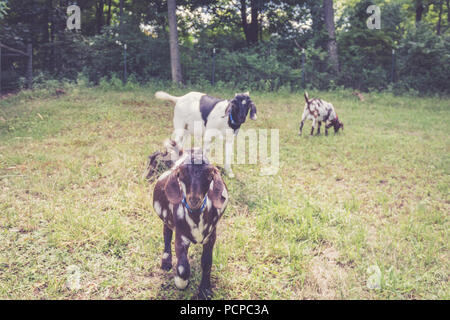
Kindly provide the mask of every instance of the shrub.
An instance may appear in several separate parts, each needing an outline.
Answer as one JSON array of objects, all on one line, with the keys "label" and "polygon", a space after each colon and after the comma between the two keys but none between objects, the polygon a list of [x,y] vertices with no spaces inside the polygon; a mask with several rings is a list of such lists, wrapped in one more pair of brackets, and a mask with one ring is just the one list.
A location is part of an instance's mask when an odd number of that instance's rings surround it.
[{"label": "shrub", "polygon": [[395,87],[399,93],[413,89],[422,93],[431,92],[439,92],[450,93],[450,72],[450,37],[444,35],[440,36],[436,35],[432,27],[425,24],[421,24],[416,28],[412,28],[407,32],[406,36],[400,43],[398,53],[398,76],[399,80]]}]

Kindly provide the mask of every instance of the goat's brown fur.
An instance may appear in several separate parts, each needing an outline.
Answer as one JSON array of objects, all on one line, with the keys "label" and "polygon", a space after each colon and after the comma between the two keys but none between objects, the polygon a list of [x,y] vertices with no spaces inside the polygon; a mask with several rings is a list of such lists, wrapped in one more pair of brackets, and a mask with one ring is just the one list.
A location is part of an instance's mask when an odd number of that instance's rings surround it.
[{"label": "goat's brown fur", "polygon": [[216,237],[216,226],[226,207],[228,200],[228,192],[218,169],[210,164],[201,154],[197,154],[193,151],[188,151],[173,167],[159,178],[155,186],[153,196],[153,205],[158,215],[164,222],[164,235],[165,247],[162,260],[162,268],[168,270],[172,265],[171,242],[173,230],[175,233],[175,250],[177,258],[177,264],[175,282],[178,288],[182,289],[186,286],[190,275],[190,267],[187,254],[190,243],[203,243],[202,266],[203,274],[199,289],[199,298],[208,298],[211,294],[210,273],[212,262],[212,251]]}]

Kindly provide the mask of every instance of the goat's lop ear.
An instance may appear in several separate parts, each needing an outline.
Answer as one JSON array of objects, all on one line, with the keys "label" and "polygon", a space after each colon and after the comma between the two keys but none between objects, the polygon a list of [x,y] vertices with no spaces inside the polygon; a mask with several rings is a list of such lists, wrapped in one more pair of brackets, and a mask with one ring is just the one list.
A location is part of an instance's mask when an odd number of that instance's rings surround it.
[{"label": "goat's lop ear", "polygon": [[234,101],[230,101],[230,102],[227,107],[225,111],[225,115],[222,117],[226,117],[229,116],[230,112],[231,114],[231,110],[233,102]]},{"label": "goat's lop ear", "polygon": [[178,170],[169,175],[168,179],[165,185],[164,190],[168,200],[173,204],[177,204],[181,202],[182,198],[182,195],[177,175],[178,174]]},{"label": "goat's lop ear", "polygon": [[250,119],[255,120],[257,119],[257,110],[255,104],[252,102],[251,101],[250,108]]},{"label": "goat's lop ear", "polygon": [[[217,209],[221,209],[227,199],[227,194],[226,188],[219,171],[218,169],[214,167],[213,170],[213,189],[208,191],[208,197],[212,202],[213,206]],[[224,193],[225,195],[226,197],[224,197]]]}]

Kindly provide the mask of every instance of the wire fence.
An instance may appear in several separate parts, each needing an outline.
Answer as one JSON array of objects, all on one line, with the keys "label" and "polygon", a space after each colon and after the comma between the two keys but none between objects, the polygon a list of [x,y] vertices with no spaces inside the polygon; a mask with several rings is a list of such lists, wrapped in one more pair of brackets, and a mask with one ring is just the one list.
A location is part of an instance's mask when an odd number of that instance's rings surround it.
[{"label": "wire fence", "polygon": [[27,87],[31,89],[33,85],[33,51],[32,44],[28,43],[26,46],[25,51],[5,45],[5,44],[0,43],[0,97],[4,91],[5,92],[17,89],[19,87],[19,83],[21,76],[26,78]]}]

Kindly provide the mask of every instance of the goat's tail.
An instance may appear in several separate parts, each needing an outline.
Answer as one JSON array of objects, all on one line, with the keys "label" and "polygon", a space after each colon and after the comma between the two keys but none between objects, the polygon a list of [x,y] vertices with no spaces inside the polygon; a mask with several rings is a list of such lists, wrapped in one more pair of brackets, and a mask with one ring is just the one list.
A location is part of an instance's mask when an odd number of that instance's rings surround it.
[{"label": "goat's tail", "polygon": [[155,97],[158,99],[165,100],[173,101],[171,102],[177,103],[177,102],[179,98],[180,97],[176,97],[168,94],[168,93],[161,91],[159,91],[155,93]]}]

